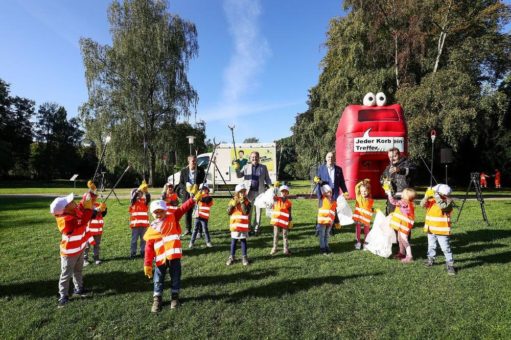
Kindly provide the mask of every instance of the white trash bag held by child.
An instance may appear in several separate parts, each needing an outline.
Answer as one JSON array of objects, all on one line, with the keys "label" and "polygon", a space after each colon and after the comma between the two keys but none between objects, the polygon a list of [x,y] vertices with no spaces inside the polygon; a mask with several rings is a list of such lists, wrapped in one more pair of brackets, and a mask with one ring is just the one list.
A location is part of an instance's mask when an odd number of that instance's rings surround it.
[{"label": "white trash bag held by child", "polygon": [[274,188],[270,188],[265,191],[265,192],[258,195],[254,201],[254,203],[255,207],[263,209],[263,208],[266,209],[266,216],[270,218],[271,218],[272,212],[272,207],[274,202],[273,199],[275,195],[275,190]]},{"label": "white trash bag held by child", "polygon": [[396,237],[395,231],[390,227],[390,221],[391,217],[390,215],[386,217],[381,211],[377,211],[372,227],[368,235],[366,236],[365,241],[367,243],[364,247],[364,250],[367,250],[374,254],[382,257],[387,258],[392,255],[392,244],[397,242]]},{"label": "white trash bag held by child", "polygon": [[356,223],[352,220],[353,214],[351,209],[343,195],[339,195],[337,199],[337,214],[339,219],[339,223],[343,226],[352,224]]}]

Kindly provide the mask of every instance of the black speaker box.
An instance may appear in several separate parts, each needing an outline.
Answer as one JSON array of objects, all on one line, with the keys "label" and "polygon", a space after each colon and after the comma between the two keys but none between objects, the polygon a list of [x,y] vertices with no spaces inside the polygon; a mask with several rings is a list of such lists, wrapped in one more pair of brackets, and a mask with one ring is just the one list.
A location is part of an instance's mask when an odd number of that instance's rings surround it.
[{"label": "black speaker box", "polygon": [[442,148],[440,151],[440,156],[441,164],[451,164],[453,161],[453,153],[451,148]]}]

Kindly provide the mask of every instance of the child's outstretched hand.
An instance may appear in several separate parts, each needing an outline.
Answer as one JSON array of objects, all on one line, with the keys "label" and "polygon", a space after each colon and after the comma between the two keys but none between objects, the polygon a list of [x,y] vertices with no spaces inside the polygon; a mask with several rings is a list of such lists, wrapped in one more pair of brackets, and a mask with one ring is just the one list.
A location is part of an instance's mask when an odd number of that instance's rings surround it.
[{"label": "child's outstretched hand", "polygon": [[231,199],[228,204],[230,207],[235,207],[237,203],[235,199]]},{"label": "child's outstretched hand", "polygon": [[144,266],[144,272],[145,276],[147,276],[150,280],[153,276],[153,270],[152,266]]}]

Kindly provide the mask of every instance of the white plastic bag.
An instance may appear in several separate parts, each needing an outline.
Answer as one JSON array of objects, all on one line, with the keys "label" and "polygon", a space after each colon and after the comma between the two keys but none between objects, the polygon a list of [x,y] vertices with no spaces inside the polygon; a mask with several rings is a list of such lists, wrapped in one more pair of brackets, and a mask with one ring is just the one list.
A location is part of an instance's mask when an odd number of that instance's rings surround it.
[{"label": "white plastic bag", "polygon": [[263,193],[257,196],[255,200],[254,201],[254,206],[258,208],[265,209],[266,209],[266,216],[271,219],[273,203],[273,199],[275,194],[275,192],[273,188],[269,188]]},{"label": "white plastic bag", "polygon": [[354,222],[352,218],[353,217],[353,213],[344,196],[340,195],[337,199],[337,214],[339,219],[339,223],[343,226],[353,224]]},{"label": "white plastic bag", "polygon": [[373,224],[373,226],[371,230],[365,239],[366,245],[364,246],[364,250],[367,250],[374,254],[382,257],[387,258],[392,255],[392,244],[396,242],[396,235],[394,230],[390,226],[390,221],[391,217],[390,215],[386,217],[380,210],[376,214]]}]

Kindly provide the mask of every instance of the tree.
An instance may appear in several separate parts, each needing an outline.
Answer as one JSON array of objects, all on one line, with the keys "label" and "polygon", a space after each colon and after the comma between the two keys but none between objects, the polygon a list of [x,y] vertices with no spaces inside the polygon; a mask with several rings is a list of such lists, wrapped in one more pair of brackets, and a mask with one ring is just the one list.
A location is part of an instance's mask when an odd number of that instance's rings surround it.
[{"label": "tree", "polygon": [[19,97],[12,97],[9,93],[9,85],[0,78],[0,176],[6,176],[10,172],[15,175],[28,175],[28,162],[30,154],[30,146],[32,142],[32,126],[30,120],[34,112],[34,102],[28,99]]},{"label": "tree", "polygon": [[243,142],[244,143],[259,143],[259,139],[255,137],[248,137],[250,138],[245,138]]},{"label": "tree", "polygon": [[35,134],[37,145],[33,150],[31,163],[38,177],[49,179],[50,178],[67,177],[73,174],[76,170],[80,161],[79,151],[80,143],[83,133],[79,128],[78,120],[75,118],[68,120],[65,108],[55,103],[45,103],[40,106],[36,115],[37,121],[35,125]]},{"label": "tree", "polygon": [[[111,169],[126,160],[141,173],[148,174],[149,183],[152,184],[156,163],[162,162],[157,158],[158,148],[169,134],[165,130],[176,128],[178,117],[189,117],[198,99],[197,94],[188,81],[186,73],[190,59],[196,56],[198,51],[197,36],[195,25],[167,12],[167,2],[163,0],[124,0],[113,2],[109,8],[108,15],[113,46],[102,45],[90,39],[81,39],[80,43],[85,70],[89,99],[81,108],[81,118],[87,130],[87,137],[95,141],[98,146],[102,144],[100,140],[110,133],[112,140],[108,147],[111,151],[106,158],[106,163]],[[102,149],[98,148],[97,153],[101,153]]]},{"label": "tree", "polygon": [[344,7],[350,12],[344,17],[331,19],[326,44],[327,52],[321,64],[323,68],[318,84],[309,91],[308,110],[297,115],[293,130],[298,162],[294,169],[303,177],[316,160],[313,155],[322,155],[334,147],[335,133],[342,109],[349,104],[361,103],[364,93],[385,91],[389,103],[397,101],[403,105],[408,123],[410,154],[413,159],[425,154],[429,148],[427,135],[432,128],[441,131],[440,142],[458,151],[460,156],[465,155],[467,144],[480,149],[485,135],[495,135],[494,129],[502,129],[503,125],[493,126],[484,123],[489,115],[498,120],[503,117],[506,106],[500,91],[495,92],[511,69],[511,35],[502,32],[502,28],[510,19],[510,7],[497,0],[479,1],[451,1],[429,0],[425,1],[387,0],[377,2],[365,0],[347,0]]}]

